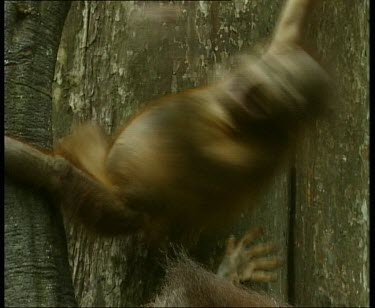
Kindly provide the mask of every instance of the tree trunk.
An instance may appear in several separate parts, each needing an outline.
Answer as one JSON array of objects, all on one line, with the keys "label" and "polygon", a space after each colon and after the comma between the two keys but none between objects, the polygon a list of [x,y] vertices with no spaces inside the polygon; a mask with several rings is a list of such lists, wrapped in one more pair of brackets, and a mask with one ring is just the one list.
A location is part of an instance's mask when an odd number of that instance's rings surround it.
[{"label": "tree trunk", "polygon": [[297,159],[295,220],[294,231],[294,283],[295,287],[294,301],[300,304],[319,306],[369,306],[369,300],[369,1],[325,0],[317,8],[310,29],[309,41],[317,43],[317,48],[334,74],[338,92],[337,99],[332,102],[333,114],[329,121],[319,121],[302,146]]},{"label": "tree trunk", "polygon": [[[220,73],[234,67],[232,56],[240,52],[249,51],[260,38],[267,38],[273,30],[282,2],[270,0],[269,1],[233,2],[190,2],[177,4],[187,10],[175,20],[155,20],[146,17],[143,2],[75,2],[68,17],[59,53],[54,86],[54,110],[53,127],[56,140],[68,133],[72,125],[83,120],[92,119],[102,124],[109,134],[125,122],[150,99],[212,82],[223,77]],[[134,237],[107,239],[90,237],[82,228],[68,224],[70,258],[76,295],[80,306],[132,306],[144,304],[155,294],[163,272],[155,258],[156,253],[144,247]],[[272,240],[282,241],[281,248],[286,246],[288,237],[288,185],[286,176],[281,176],[275,182],[274,194],[260,203],[261,210],[255,213],[256,221],[253,225],[264,225]],[[203,238],[194,253],[198,260],[205,263],[214,270],[223,253],[223,239],[230,233],[243,234],[249,226],[253,216],[244,213],[238,225],[213,238]],[[286,264],[278,282],[262,286],[286,300],[287,290]],[[281,253],[286,256],[286,248]]]},{"label": "tree trunk", "polygon": [[[51,88],[57,52],[64,21],[70,6],[69,2],[5,1],[5,130],[7,134],[18,137],[45,148],[50,148],[52,143],[51,120]],[[74,306],[75,302],[70,272],[68,266],[66,241],[61,216],[57,210],[45,202],[42,196],[7,181],[5,188],[5,306],[40,306]]]},{"label": "tree trunk", "polygon": [[[340,95],[344,100],[334,104],[337,127],[331,127],[323,122],[318,122],[319,132],[312,132],[301,147],[295,167],[276,178],[270,191],[259,203],[258,209],[251,213],[244,211],[236,226],[214,238],[202,239],[195,255],[213,269],[221,257],[222,237],[229,233],[242,234],[252,225],[263,225],[270,239],[280,243],[282,254],[286,259],[278,282],[261,286],[282,299],[308,305],[368,304],[368,160],[366,156],[368,152],[368,44],[368,1],[359,1],[354,6],[344,0],[325,0],[317,9],[310,31],[310,42],[318,42],[318,49],[337,74]],[[184,10],[177,20],[158,20],[146,18],[143,2],[74,2],[68,18],[59,52],[53,92],[54,107],[53,120],[54,138],[67,135],[72,125],[83,120],[92,119],[102,124],[109,134],[125,122],[150,99],[212,82],[222,77],[221,73],[234,67],[233,55],[250,52],[272,32],[283,1],[267,0],[246,1],[177,2]],[[76,295],[80,306],[133,306],[145,304],[156,291],[163,273],[155,256],[157,252],[148,250],[134,237],[107,239],[90,237],[83,229],[67,222],[70,258]],[[339,224],[348,217],[352,220],[346,224]],[[350,177],[353,172],[358,172],[358,176]],[[360,243],[359,251],[354,243]],[[354,303],[355,294],[360,295]]]}]

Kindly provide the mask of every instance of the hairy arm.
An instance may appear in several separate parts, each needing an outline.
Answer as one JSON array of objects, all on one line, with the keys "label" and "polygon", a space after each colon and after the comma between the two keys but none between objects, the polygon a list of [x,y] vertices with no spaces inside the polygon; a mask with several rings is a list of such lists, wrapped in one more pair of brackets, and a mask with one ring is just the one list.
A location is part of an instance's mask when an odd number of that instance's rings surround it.
[{"label": "hairy arm", "polygon": [[69,217],[77,218],[87,227],[105,235],[120,234],[128,233],[131,231],[138,230],[144,221],[144,216],[127,208],[124,203],[116,197],[116,192],[111,190],[96,180],[90,175],[74,166],[71,162],[60,156],[56,156],[45,153],[27,144],[12,138],[5,136],[5,174],[10,178],[26,185],[31,188],[40,189],[47,193],[49,196],[60,201],[63,209]]}]

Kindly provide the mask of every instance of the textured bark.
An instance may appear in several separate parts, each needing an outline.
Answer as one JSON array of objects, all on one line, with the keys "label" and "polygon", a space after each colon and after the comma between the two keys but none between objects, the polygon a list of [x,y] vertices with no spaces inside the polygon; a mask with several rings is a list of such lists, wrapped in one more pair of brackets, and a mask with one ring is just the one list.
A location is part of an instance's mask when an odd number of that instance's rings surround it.
[{"label": "textured bark", "polygon": [[[74,3],[68,18],[59,53],[54,86],[54,111],[53,126],[55,139],[67,134],[72,124],[87,119],[92,119],[101,123],[111,133],[152,98],[209,83],[223,77],[222,72],[230,70],[234,65],[232,56],[253,49],[261,38],[267,38],[273,29],[282,1],[267,1],[235,2],[189,2],[177,4],[186,10],[177,20],[153,20],[144,16],[144,4],[140,2],[84,2]],[[146,303],[157,288],[162,272],[154,258],[155,252],[150,252],[133,238],[95,239],[90,237],[81,228],[68,225],[69,249],[76,295],[81,306],[115,306],[138,305]],[[285,175],[275,181],[275,191],[267,201],[259,201],[265,210],[258,211],[254,225],[263,224],[273,240],[280,242],[280,247],[286,247],[288,215],[288,188]],[[202,239],[193,255],[214,269],[221,257],[223,246],[223,239],[228,233],[243,234],[249,226],[249,213],[244,213],[239,225],[218,235]],[[285,300],[287,280],[285,264],[279,282],[265,285],[272,292]],[[286,248],[281,254],[286,255]],[[277,200],[277,206],[272,205]]]},{"label": "textured bark", "polygon": [[[319,50],[325,57],[329,57],[336,71],[341,72],[339,85],[347,100],[339,113],[342,120],[350,117],[352,129],[348,131],[339,123],[336,130],[321,122],[317,124],[320,130],[307,138],[297,159],[297,172],[286,172],[275,179],[273,186],[254,212],[244,211],[236,226],[214,237],[202,239],[194,254],[214,269],[222,253],[222,238],[229,233],[242,234],[251,226],[264,225],[269,238],[280,244],[286,262],[282,269],[279,281],[262,287],[283,300],[291,299],[305,305],[353,303],[352,294],[362,294],[357,303],[365,305],[367,301],[368,242],[367,197],[368,164],[366,142],[368,134],[368,110],[367,69],[368,45],[360,46],[368,37],[367,26],[368,0],[355,5],[357,16],[350,16],[350,5],[344,0],[325,0],[318,10],[311,29],[311,42],[318,41]],[[237,54],[253,51],[272,32],[283,1],[267,0],[246,1],[177,2],[185,10],[177,20],[152,20],[144,15],[144,4],[140,2],[74,2],[68,18],[59,52],[53,91],[54,108],[53,127],[55,140],[68,133],[72,124],[89,118],[102,124],[109,134],[125,122],[152,98],[209,83],[219,79],[234,66]],[[143,247],[135,237],[105,239],[90,237],[82,228],[67,223],[70,258],[76,295],[80,306],[134,306],[146,303],[157,289],[163,273],[155,257],[158,253]],[[355,200],[365,200],[363,210],[338,197],[348,187],[347,193]],[[346,215],[357,220],[361,226],[353,222],[348,236],[336,232],[341,228],[348,231],[348,225],[339,225],[346,219]],[[330,202],[316,206],[306,185],[316,185],[314,198],[324,198]],[[354,243],[362,239],[361,258],[346,258],[354,252]],[[352,243],[345,260],[346,248],[340,245],[332,251],[330,244],[334,239],[335,243]],[[334,155],[342,157],[344,149],[349,164],[338,166]],[[337,178],[338,170],[360,172],[361,177],[350,178],[350,172]],[[316,229],[325,241],[317,242],[317,238],[310,238]],[[307,176],[314,170],[320,170],[318,180]],[[322,280],[318,273],[336,281],[330,286],[330,280]],[[315,257],[317,252],[326,257],[323,261]],[[350,186],[344,186],[344,181],[349,181]],[[314,164],[320,160],[320,169]],[[335,266],[341,266],[339,272]],[[331,237],[334,229],[335,238]]]},{"label": "textured bark", "polygon": [[305,140],[298,157],[297,166],[297,193],[294,230],[295,236],[294,262],[295,266],[295,303],[317,306],[369,306],[369,300],[369,1],[325,0],[317,9],[310,30],[311,42],[317,42],[317,47],[320,53],[327,62],[335,77],[338,90],[338,99],[332,102],[333,115],[329,122],[316,122],[316,127]]},{"label": "textured bark", "polygon": [[[7,134],[20,137],[42,147],[49,148],[52,142],[51,121],[51,88],[57,52],[64,21],[70,6],[67,2],[52,2],[6,1],[5,6],[5,129]],[[68,266],[67,249],[62,219],[58,211],[43,200],[42,196],[6,181],[5,193],[5,306],[25,306],[74,306],[75,302],[70,272]]]}]

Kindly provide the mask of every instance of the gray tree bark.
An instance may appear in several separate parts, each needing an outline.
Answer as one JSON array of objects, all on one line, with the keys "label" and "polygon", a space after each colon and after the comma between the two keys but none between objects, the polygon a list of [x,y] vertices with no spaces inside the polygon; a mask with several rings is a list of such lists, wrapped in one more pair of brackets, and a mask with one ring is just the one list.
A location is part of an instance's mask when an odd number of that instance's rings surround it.
[{"label": "gray tree bark", "polygon": [[[325,0],[317,9],[310,28],[309,41],[316,42],[318,51],[333,69],[339,90],[340,101],[333,103],[335,124],[328,124],[321,121],[305,140],[297,157],[295,167],[276,178],[270,191],[259,203],[258,209],[251,213],[245,211],[235,226],[214,238],[202,240],[197,250],[200,257],[213,269],[219,259],[223,233],[241,234],[252,225],[263,225],[270,239],[279,243],[286,261],[282,269],[279,281],[262,287],[284,300],[288,300],[303,305],[368,305],[368,85],[368,1]],[[53,92],[54,107],[53,126],[55,139],[67,134],[72,124],[89,119],[100,122],[109,134],[125,122],[152,98],[209,83],[220,78],[222,71],[228,71],[235,65],[232,56],[251,51],[272,32],[283,1],[263,0],[223,2],[191,2],[177,3],[185,10],[177,20],[153,20],[144,15],[143,2],[75,2],[69,15],[59,53]],[[154,259],[156,252],[146,249],[135,237],[104,239],[91,237],[82,229],[67,222],[70,258],[76,295],[80,306],[134,306],[146,303],[158,287],[163,272]]]},{"label": "gray tree bark", "polygon": [[320,121],[316,123],[316,129],[311,131],[303,143],[297,156],[296,193],[293,252],[294,272],[294,302],[303,304],[317,306],[369,306],[369,300],[369,1],[325,0],[317,8],[309,32],[309,41],[316,42],[317,49],[333,74],[337,87],[337,99],[332,102],[333,115],[328,121]]},{"label": "gray tree bark", "polygon": [[[54,88],[54,110],[53,127],[56,140],[68,133],[72,125],[84,120],[92,119],[102,124],[109,134],[114,131],[150,100],[163,95],[206,84],[222,78],[222,73],[235,67],[232,56],[252,50],[261,38],[267,38],[273,29],[282,1],[270,1],[232,2],[187,2],[178,4],[184,11],[176,20],[150,19],[142,2],[75,2],[68,17],[59,52]],[[81,306],[132,306],[145,304],[157,289],[163,272],[154,259],[155,252],[150,252],[132,237],[108,239],[92,238],[82,228],[68,224],[70,260],[77,299]],[[280,242],[285,257],[286,253],[288,218],[288,185],[286,176],[280,176],[275,182],[275,192],[269,199],[261,201],[255,225],[265,225],[270,239]],[[250,225],[251,217],[245,212],[237,226],[214,237],[202,239],[194,253],[196,257],[214,270],[223,254],[223,238],[232,233],[239,235],[244,233]],[[287,293],[286,263],[279,281],[262,286],[285,300]],[[274,199],[278,204],[274,207]]]},{"label": "gray tree bark", "polygon": [[[6,133],[45,148],[50,148],[52,144],[51,119],[51,88],[57,52],[64,21],[70,6],[69,2],[55,2],[5,1],[5,129]],[[70,272],[68,266],[67,249],[62,219],[58,211],[45,202],[41,195],[6,181],[5,186],[5,305],[10,307],[75,306],[75,301]]]}]

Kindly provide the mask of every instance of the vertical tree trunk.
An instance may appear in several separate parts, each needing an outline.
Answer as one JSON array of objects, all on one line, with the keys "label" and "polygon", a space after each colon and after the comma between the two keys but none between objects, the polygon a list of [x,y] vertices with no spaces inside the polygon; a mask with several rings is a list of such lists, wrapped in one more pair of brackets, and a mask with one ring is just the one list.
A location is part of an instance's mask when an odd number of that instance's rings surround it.
[{"label": "vertical tree trunk", "polygon": [[[366,156],[368,152],[368,89],[368,46],[366,42],[368,35],[368,1],[351,2],[343,0],[325,0],[318,9],[310,31],[311,42],[318,42],[318,48],[337,73],[341,101],[333,106],[338,118],[334,128],[323,122],[316,123],[320,130],[312,133],[302,146],[303,153],[298,153],[296,171],[287,172],[275,179],[272,189],[259,203],[258,209],[251,213],[245,212],[231,232],[242,233],[251,225],[264,225],[270,238],[280,243],[283,255],[291,259],[284,265],[279,282],[267,285],[268,291],[301,304],[311,305],[368,304],[368,210],[368,161]],[[150,99],[208,83],[221,77],[220,72],[233,68],[233,55],[250,51],[272,32],[283,1],[267,0],[225,2],[207,1],[177,3],[185,10],[178,19],[153,21],[145,16],[142,2],[75,2],[69,15],[59,54],[53,93],[54,105],[53,130],[56,138],[66,135],[73,123],[88,119],[100,122],[109,134],[126,121]],[[156,252],[143,247],[136,237],[105,239],[89,237],[84,229],[68,224],[70,259],[77,299],[81,306],[134,306],[146,303],[158,287],[162,272],[155,258]],[[220,234],[217,239],[203,240],[197,250],[202,255],[211,255],[213,259],[205,260],[213,268],[222,243]],[[351,177],[352,172],[358,172],[358,176]],[[355,244],[359,242],[360,247],[356,251]],[[360,259],[354,255],[360,250]],[[360,295],[355,302],[355,294]]]},{"label": "vertical tree trunk", "polygon": [[[230,70],[234,65],[232,56],[240,52],[248,52],[263,38],[267,38],[273,29],[283,1],[269,1],[233,2],[192,2],[178,3],[185,11],[175,20],[153,20],[144,15],[144,2],[75,2],[68,17],[59,53],[54,86],[54,137],[58,138],[67,134],[73,123],[88,119],[92,119],[102,124],[108,132],[112,132],[128,119],[150,99],[212,82],[222,77],[221,71]],[[145,248],[134,237],[107,239],[89,237],[84,229],[69,225],[69,249],[76,295],[81,306],[132,306],[145,304],[155,292],[163,273],[154,258],[156,253]],[[262,209],[255,213],[255,225],[263,224],[271,239],[281,242],[281,247],[286,247],[288,222],[288,185],[286,176],[282,176],[275,181],[273,194],[258,204]],[[203,239],[196,250],[195,255],[214,269],[223,252],[222,239],[230,232],[226,231],[216,237]],[[287,285],[286,264],[279,281],[268,285],[270,291],[286,299]],[[230,231],[242,235],[249,226],[253,216],[245,212],[238,225]],[[282,254],[286,255],[285,248]]]},{"label": "vertical tree trunk", "polygon": [[[51,88],[57,51],[65,18],[70,6],[69,2],[5,1],[5,129],[7,134],[18,137],[48,149],[52,143],[51,120]],[[75,302],[70,273],[68,267],[67,250],[61,215],[36,193],[6,181],[5,188],[5,306],[25,306],[74,306]]]},{"label": "vertical tree trunk", "polygon": [[333,72],[338,90],[337,100],[332,102],[334,114],[328,122],[318,122],[302,146],[297,161],[297,194],[294,232],[295,236],[295,251],[294,255],[295,273],[295,303],[317,306],[369,306],[369,300],[369,77],[369,1],[325,0],[317,9],[310,30],[310,42],[317,42],[318,50]]}]

